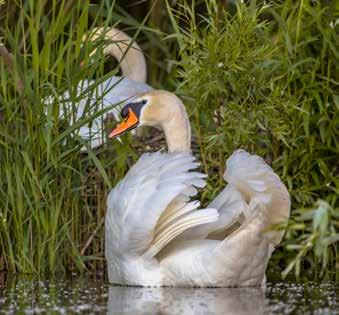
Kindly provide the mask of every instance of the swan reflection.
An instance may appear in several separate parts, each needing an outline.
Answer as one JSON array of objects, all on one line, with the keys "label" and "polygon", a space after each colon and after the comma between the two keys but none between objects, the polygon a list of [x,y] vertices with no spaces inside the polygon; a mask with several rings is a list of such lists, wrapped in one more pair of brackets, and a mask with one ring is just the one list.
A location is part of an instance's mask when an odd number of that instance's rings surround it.
[{"label": "swan reflection", "polygon": [[260,288],[168,288],[148,288],[136,287],[110,286],[109,291],[107,314],[205,314],[230,314],[245,315],[249,314],[254,315],[259,314],[263,314],[265,310],[265,296],[264,289]]}]

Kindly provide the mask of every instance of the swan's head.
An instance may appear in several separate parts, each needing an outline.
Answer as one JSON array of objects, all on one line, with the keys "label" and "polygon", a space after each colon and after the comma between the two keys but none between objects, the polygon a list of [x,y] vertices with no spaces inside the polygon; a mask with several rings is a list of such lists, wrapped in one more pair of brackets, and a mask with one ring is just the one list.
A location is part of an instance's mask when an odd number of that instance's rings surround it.
[{"label": "swan's head", "polygon": [[121,135],[128,131],[141,126],[159,126],[166,130],[166,126],[172,122],[179,122],[183,120],[188,122],[186,111],[182,103],[178,97],[172,93],[165,91],[157,91],[152,91],[141,95],[137,97],[131,102],[124,106],[121,111],[121,115],[124,120],[110,133],[109,138],[113,138]]}]

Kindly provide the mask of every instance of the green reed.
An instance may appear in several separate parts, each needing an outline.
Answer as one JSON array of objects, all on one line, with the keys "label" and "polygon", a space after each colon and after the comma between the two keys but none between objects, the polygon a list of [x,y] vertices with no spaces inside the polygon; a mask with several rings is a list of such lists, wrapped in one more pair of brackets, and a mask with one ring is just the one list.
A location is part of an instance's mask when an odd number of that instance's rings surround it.
[{"label": "green reed", "polygon": [[[96,78],[87,90],[95,97],[95,87],[105,79],[117,73],[116,68],[104,74],[104,60],[99,53],[90,61],[87,56],[94,46],[99,49],[103,42],[90,43],[82,41],[83,35],[97,25],[105,26],[118,24],[122,17],[116,14],[114,4],[89,5],[89,1],[27,1],[16,3],[14,14],[8,13],[1,28],[3,43],[11,54],[12,64],[9,68],[4,58],[0,58],[0,102],[1,110],[0,167],[1,171],[0,200],[0,269],[18,272],[40,273],[48,271],[53,273],[66,270],[103,269],[103,237],[102,232],[106,192],[125,172],[127,165],[121,162],[135,155],[125,140],[124,144],[114,143],[95,152],[84,153],[80,150],[86,144],[76,133],[76,129],[104,113],[98,110],[94,115],[81,119],[72,128],[58,117],[59,107],[63,106],[63,101],[72,102],[75,110],[79,99],[76,95],[76,87],[82,78]],[[84,59],[88,66],[81,68],[80,61]],[[69,90],[69,95],[61,99],[65,92]],[[99,21],[105,15],[105,21]],[[128,23],[125,17],[124,24]]]}]

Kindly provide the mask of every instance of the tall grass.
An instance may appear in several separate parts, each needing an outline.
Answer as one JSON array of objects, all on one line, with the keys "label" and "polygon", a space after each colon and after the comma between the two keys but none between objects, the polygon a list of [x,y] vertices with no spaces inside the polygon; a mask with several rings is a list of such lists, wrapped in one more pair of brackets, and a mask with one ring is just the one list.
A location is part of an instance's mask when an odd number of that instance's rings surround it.
[{"label": "tall grass", "polygon": [[[338,26],[337,16],[331,5],[305,1],[277,3],[251,2],[247,5],[239,3],[235,14],[231,15],[214,1],[205,0],[208,15],[200,16],[196,13],[194,5],[184,5],[180,11],[172,11],[172,19],[180,48],[180,60],[178,66],[178,91],[186,100],[195,132],[200,142],[200,155],[205,169],[209,174],[209,185],[203,196],[206,201],[211,200],[223,186],[224,160],[236,149],[241,147],[264,157],[286,184],[291,194],[293,207],[292,216],[285,241],[281,250],[276,253],[281,265],[285,267],[284,277],[293,267],[297,276],[311,270],[322,276],[326,271],[336,272],[339,206],[338,201],[339,183],[338,179],[339,133],[338,72],[338,52],[334,44],[338,39],[337,34]],[[304,209],[297,212],[296,208]]]},{"label": "tall grass", "polygon": [[[18,3],[14,14],[8,14],[1,29],[4,44],[12,55],[12,69],[0,58],[0,99],[1,113],[0,166],[1,170],[0,197],[0,268],[15,272],[39,273],[48,271],[53,273],[68,270],[103,269],[103,238],[102,227],[107,189],[124,174],[127,167],[125,161],[136,155],[127,144],[114,143],[95,152],[83,153],[80,148],[87,144],[77,135],[77,128],[104,112],[98,110],[94,115],[86,114],[72,127],[58,118],[59,107],[63,106],[64,101],[71,102],[75,109],[79,100],[76,88],[82,78],[96,78],[87,90],[95,98],[95,87],[108,77],[118,72],[116,68],[104,74],[104,59],[98,55],[86,68],[79,68],[80,61],[86,59],[92,47],[90,43],[82,42],[83,35],[97,25],[107,26],[116,24],[123,18],[115,13],[117,9],[108,1],[94,6],[88,1],[51,1],[28,1]],[[23,89],[19,88],[14,76],[18,78],[23,85]],[[69,99],[61,98],[65,91],[69,91]],[[52,102],[46,111],[47,98]],[[130,20],[124,18],[125,24]],[[105,21],[100,21],[104,15]]]}]

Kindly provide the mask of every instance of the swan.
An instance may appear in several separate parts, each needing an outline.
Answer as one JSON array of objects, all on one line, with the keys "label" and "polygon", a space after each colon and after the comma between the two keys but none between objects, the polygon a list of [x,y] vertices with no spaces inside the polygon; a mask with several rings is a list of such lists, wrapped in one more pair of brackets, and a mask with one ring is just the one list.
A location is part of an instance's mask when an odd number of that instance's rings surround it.
[{"label": "swan", "polygon": [[[59,108],[59,118],[68,120],[71,126],[81,119],[94,114],[99,110],[103,110],[123,102],[128,99],[138,94],[153,90],[146,82],[147,75],[145,58],[139,45],[130,37],[125,33],[113,27],[108,31],[103,28],[98,28],[93,30],[90,36],[86,36],[82,39],[95,41],[101,38],[108,42],[103,49],[103,54],[113,56],[119,63],[122,73],[122,77],[118,76],[113,76],[98,85],[93,89],[90,87],[96,85],[94,80],[81,80],[77,86],[76,105],[69,101],[70,97],[69,91],[65,92],[61,97],[61,104]],[[80,137],[88,143],[91,149],[98,147],[104,143],[103,128],[105,119],[111,114],[106,113],[94,119],[89,123],[82,125],[76,132]],[[119,118],[119,106],[110,110],[117,121]],[[49,105],[53,104],[53,97],[48,97],[46,103]],[[93,56],[96,51],[96,49],[89,55]],[[81,149],[86,151],[86,146]]]},{"label": "swan", "polygon": [[163,129],[169,152],[144,153],[126,175],[110,192],[107,199],[107,210],[105,220],[105,255],[107,259],[109,282],[124,285],[151,286],[210,287],[260,286],[266,282],[265,271],[270,257],[274,249],[280,242],[284,234],[284,228],[272,229],[277,225],[286,225],[290,212],[290,199],[288,191],[280,179],[262,158],[237,149],[227,160],[224,178],[229,183],[211,203],[207,208],[201,209],[198,201],[190,201],[197,193],[197,189],[205,186],[205,175],[193,170],[199,165],[191,154],[191,129],[187,113],[183,104],[177,96],[169,92],[156,90],[140,95],[121,109],[121,116],[125,119],[110,133],[109,138],[115,138],[130,130],[140,126],[157,126]]}]

